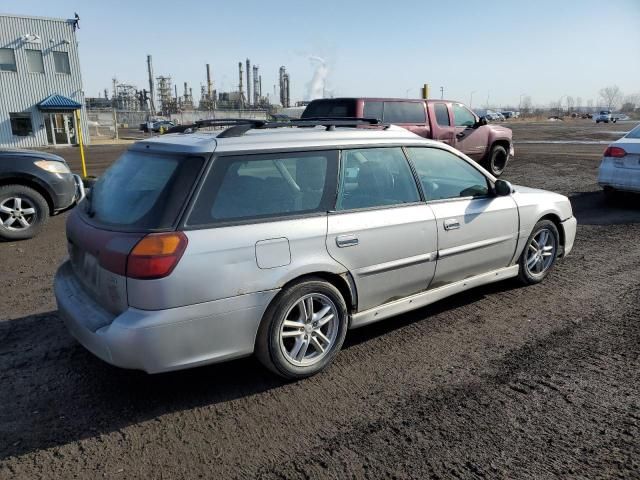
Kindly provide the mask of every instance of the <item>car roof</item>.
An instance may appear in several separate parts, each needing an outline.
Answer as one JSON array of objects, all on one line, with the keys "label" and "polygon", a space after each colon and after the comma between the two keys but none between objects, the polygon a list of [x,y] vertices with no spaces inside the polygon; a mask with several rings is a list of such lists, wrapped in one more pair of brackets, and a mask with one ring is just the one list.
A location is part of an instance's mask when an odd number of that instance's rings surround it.
[{"label": "car roof", "polygon": [[366,101],[388,101],[411,102],[416,102],[439,103],[445,102],[446,103],[463,103],[457,100],[437,99],[428,99],[412,98],[390,97],[337,97],[335,98],[316,99],[309,103],[316,102],[346,101],[355,101],[359,100]]},{"label": "car roof", "polygon": [[307,128],[293,127],[284,127],[264,129],[252,129],[239,136],[217,138],[221,131],[197,131],[193,133],[183,133],[167,134],[138,142],[132,146],[132,150],[191,153],[257,151],[314,148],[332,148],[352,146],[416,145],[427,144],[443,147],[442,143],[425,139],[403,128],[392,125],[384,129],[376,128],[336,128],[329,131],[323,126]]}]

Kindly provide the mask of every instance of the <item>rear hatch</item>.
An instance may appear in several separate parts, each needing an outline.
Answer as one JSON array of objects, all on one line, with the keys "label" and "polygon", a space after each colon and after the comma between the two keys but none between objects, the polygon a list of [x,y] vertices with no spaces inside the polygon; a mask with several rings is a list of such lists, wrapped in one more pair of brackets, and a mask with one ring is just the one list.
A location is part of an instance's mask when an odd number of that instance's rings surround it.
[{"label": "rear hatch", "polygon": [[68,250],[75,279],[86,293],[103,308],[114,315],[119,314],[127,308],[127,259],[136,244],[149,233],[175,230],[181,215],[193,191],[206,160],[204,155],[152,153],[129,150],[98,180],[85,200],[72,213],[67,223]]}]

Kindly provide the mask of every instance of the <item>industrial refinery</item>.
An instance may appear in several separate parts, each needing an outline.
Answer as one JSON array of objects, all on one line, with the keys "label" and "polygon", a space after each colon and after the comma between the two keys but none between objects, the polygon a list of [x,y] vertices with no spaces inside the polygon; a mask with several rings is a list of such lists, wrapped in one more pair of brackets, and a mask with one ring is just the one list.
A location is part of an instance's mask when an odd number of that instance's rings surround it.
[{"label": "industrial refinery", "polygon": [[241,111],[252,110],[273,113],[292,106],[290,95],[290,76],[285,66],[280,66],[277,73],[278,85],[274,85],[273,96],[263,93],[263,85],[261,67],[257,64],[253,64],[249,58],[238,62],[237,79],[237,88],[224,91],[218,90],[215,85],[214,74],[211,64],[207,63],[203,65],[203,81],[199,86],[199,100],[194,99],[192,86],[187,82],[179,82],[169,74],[155,74],[152,55],[147,55],[146,64],[148,83],[141,87],[113,78],[110,92],[105,88],[103,97],[86,97],[86,107],[92,110],[110,110],[143,114],[149,117],[163,116],[167,117],[187,112],[209,112],[213,115],[217,111]]}]

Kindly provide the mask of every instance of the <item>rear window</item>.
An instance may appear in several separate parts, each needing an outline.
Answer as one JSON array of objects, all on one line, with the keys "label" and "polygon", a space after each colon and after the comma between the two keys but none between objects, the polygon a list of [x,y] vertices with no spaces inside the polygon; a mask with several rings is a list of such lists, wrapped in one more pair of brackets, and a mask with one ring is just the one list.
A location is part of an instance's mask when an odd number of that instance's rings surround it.
[{"label": "rear window", "polygon": [[356,117],[356,101],[355,100],[316,100],[311,102],[304,111],[301,116],[303,118],[330,117]]},{"label": "rear window", "polygon": [[128,151],[95,183],[85,204],[84,213],[95,223],[102,225],[129,230],[153,230],[170,228],[175,224],[200,171],[205,158],[180,155],[165,155]]},{"label": "rear window", "polygon": [[640,139],[640,125],[638,125],[638,126],[629,132],[625,137],[625,138]]},{"label": "rear window", "polygon": [[334,205],[337,171],[337,159],[338,155],[336,151],[318,151],[316,152],[297,152],[257,155],[225,156],[217,158],[214,162],[214,168],[203,184],[187,222],[188,226],[202,226],[212,224],[282,217],[328,211]]},{"label": "rear window", "polygon": [[426,121],[424,102],[384,102],[384,121],[388,123],[424,124]]}]

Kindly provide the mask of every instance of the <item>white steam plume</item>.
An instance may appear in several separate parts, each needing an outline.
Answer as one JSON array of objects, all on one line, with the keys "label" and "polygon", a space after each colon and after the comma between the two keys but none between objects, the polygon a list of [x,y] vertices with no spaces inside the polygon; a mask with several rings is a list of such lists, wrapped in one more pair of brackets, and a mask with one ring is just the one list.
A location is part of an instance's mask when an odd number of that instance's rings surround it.
[{"label": "white steam plume", "polygon": [[311,55],[308,58],[311,63],[315,66],[315,70],[312,79],[307,85],[307,99],[311,100],[324,97],[326,90],[326,84],[329,71],[325,60],[319,56]]}]

